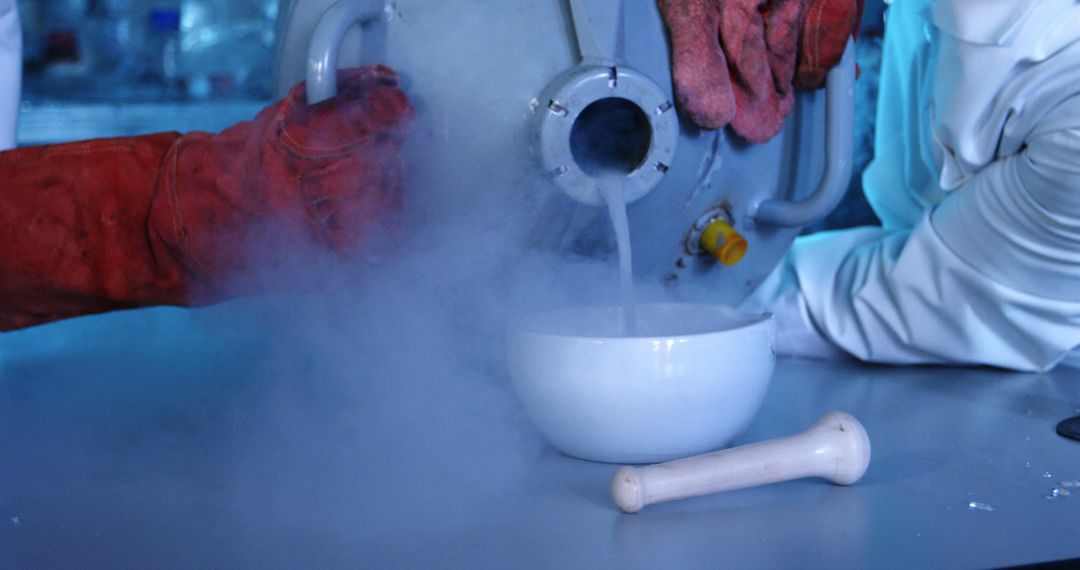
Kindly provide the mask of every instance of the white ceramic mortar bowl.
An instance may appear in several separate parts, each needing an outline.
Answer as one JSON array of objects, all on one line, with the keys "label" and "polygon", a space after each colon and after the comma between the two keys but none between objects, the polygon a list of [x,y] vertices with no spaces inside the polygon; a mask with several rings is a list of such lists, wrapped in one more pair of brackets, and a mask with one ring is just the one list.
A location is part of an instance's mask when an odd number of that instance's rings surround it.
[{"label": "white ceramic mortar bowl", "polygon": [[539,431],[561,452],[584,459],[616,463],[652,463],[724,448],[747,427],[761,405],[775,367],[775,324],[771,315],[745,313],[724,305],[678,304],[650,304],[637,306],[638,337],[617,337],[620,310],[616,307],[586,307],[537,313],[516,321],[508,333],[508,366],[517,395]]}]

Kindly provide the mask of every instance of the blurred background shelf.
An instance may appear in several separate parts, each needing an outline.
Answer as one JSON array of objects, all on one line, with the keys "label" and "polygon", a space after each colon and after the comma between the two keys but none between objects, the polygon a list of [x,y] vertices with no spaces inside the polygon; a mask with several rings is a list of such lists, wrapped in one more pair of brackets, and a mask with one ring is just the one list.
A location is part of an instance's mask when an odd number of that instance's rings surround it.
[{"label": "blurred background shelf", "polygon": [[270,100],[271,58],[279,0],[17,0],[23,29],[24,72],[18,143],[24,146],[165,131],[220,130],[238,121],[252,118]]},{"label": "blurred background shelf", "polygon": [[21,108],[18,135],[18,145],[28,146],[97,138],[145,134],[166,131],[219,131],[241,120],[250,120],[264,106],[268,104],[268,100],[225,100],[219,101],[97,103],[80,103],[60,102],[26,103]]}]

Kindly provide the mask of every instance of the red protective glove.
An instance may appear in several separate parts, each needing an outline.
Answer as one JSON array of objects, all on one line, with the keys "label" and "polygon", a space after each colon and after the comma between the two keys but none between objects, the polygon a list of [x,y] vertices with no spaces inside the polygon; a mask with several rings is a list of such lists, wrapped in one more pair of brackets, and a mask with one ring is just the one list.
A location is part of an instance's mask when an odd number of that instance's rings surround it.
[{"label": "red protective glove", "polygon": [[[29,148],[0,153],[0,330],[8,330],[90,313],[143,306],[210,304],[240,291],[225,282],[256,264],[275,263],[276,244],[311,244],[335,250],[354,249],[377,219],[399,206],[403,167],[398,152],[413,111],[392,70],[380,66],[339,71],[339,96],[310,107],[304,103],[304,85],[296,86],[285,99],[261,111],[253,121],[240,123],[220,133],[162,134]],[[273,239],[275,244],[251,243],[253,239]]]},{"label": "red protective glove", "polygon": [[827,72],[840,62],[849,37],[858,37],[864,4],[864,0],[808,0],[802,19],[802,29],[799,42],[798,65],[794,81],[796,89],[805,90],[817,89],[824,86]]},{"label": "red protective glove", "polygon": [[823,84],[825,73],[839,61],[848,37],[857,31],[863,0],[657,0],[671,37],[675,88],[679,105],[694,123],[706,129],[721,128],[730,123],[736,132],[751,142],[765,142],[779,132],[785,118],[792,108],[794,88],[817,88]]}]

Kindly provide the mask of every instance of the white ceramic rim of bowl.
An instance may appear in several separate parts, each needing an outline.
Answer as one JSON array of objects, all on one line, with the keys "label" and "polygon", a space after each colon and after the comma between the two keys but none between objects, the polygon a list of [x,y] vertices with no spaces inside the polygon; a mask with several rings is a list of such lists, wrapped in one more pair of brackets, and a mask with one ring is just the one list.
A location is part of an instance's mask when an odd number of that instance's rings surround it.
[{"label": "white ceramic rim of bowl", "polygon": [[600,313],[614,313],[622,310],[622,306],[610,304],[579,305],[554,308],[532,312],[513,319],[509,324],[508,332],[512,334],[528,334],[561,338],[595,339],[615,342],[699,337],[719,334],[732,333],[773,321],[775,316],[769,312],[757,313],[718,303],[672,302],[653,302],[638,304],[634,307],[638,315],[653,310],[677,310],[694,309],[700,314],[706,311],[719,311],[725,313],[727,317],[737,317],[739,321],[721,328],[708,328],[686,332],[674,332],[670,334],[639,334],[631,335],[609,334],[584,334],[543,330],[550,327],[538,326],[536,320],[546,318],[580,316],[589,312]]}]

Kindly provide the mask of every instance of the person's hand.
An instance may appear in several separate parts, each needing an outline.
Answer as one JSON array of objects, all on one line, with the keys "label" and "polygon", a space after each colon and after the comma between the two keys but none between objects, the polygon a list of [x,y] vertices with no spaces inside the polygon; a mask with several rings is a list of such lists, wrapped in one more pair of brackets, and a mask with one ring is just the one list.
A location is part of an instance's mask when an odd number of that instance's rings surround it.
[{"label": "person's hand", "polygon": [[223,252],[251,245],[227,243],[227,238],[249,236],[253,230],[263,237],[288,235],[291,240],[314,241],[336,251],[358,247],[370,224],[400,206],[403,174],[400,149],[414,112],[405,94],[398,87],[397,75],[387,67],[375,66],[339,71],[339,95],[310,107],[305,101],[305,84],[296,85],[283,100],[263,110],[252,122],[240,123],[218,134],[192,134],[179,139],[168,153],[165,176],[173,183],[159,190],[166,194],[156,202],[154,221],[166,227],[170,219],[183,218],[189,238],[176,244],[204,263],[232,263],[222,257]]},{"label": "person's hand", "polygon": [[825,73],[839,61],[848,38],[857,31],[863,0],[657,0],[671,37],[674,81],[678,105],[692,122],[705,129],[719,129],[730,123],[736,132],[752,143],[766,142],[778,132],[792,107],[794,88],[811,89],[823,86]]},{"label": "person's hand", "polygon": [[840,62],[849,38],[858,36],[865,0],[808,0],[803,13],[798,51],[796,72],[793,82],[796,89],[807,90],[818,89],[825,85],[826,73]]},{"label": "person's hand", "polygon": [[276,286],[252,279],[265,267],[288,262],[315,249],[353,251],[365,247],[365,235],[401,204],[403,169],[399,151],[414,111],[391,69],[379,66],[339,71],[339,95],[309,108],[304,101],[304,85],[295,87],[286,98],[264,109],[254,120],[240,123],[220,133],[162,134],[27,148],[0,153],[0,330],[13,329],[84,314],[141,306],[206,304]]}]

